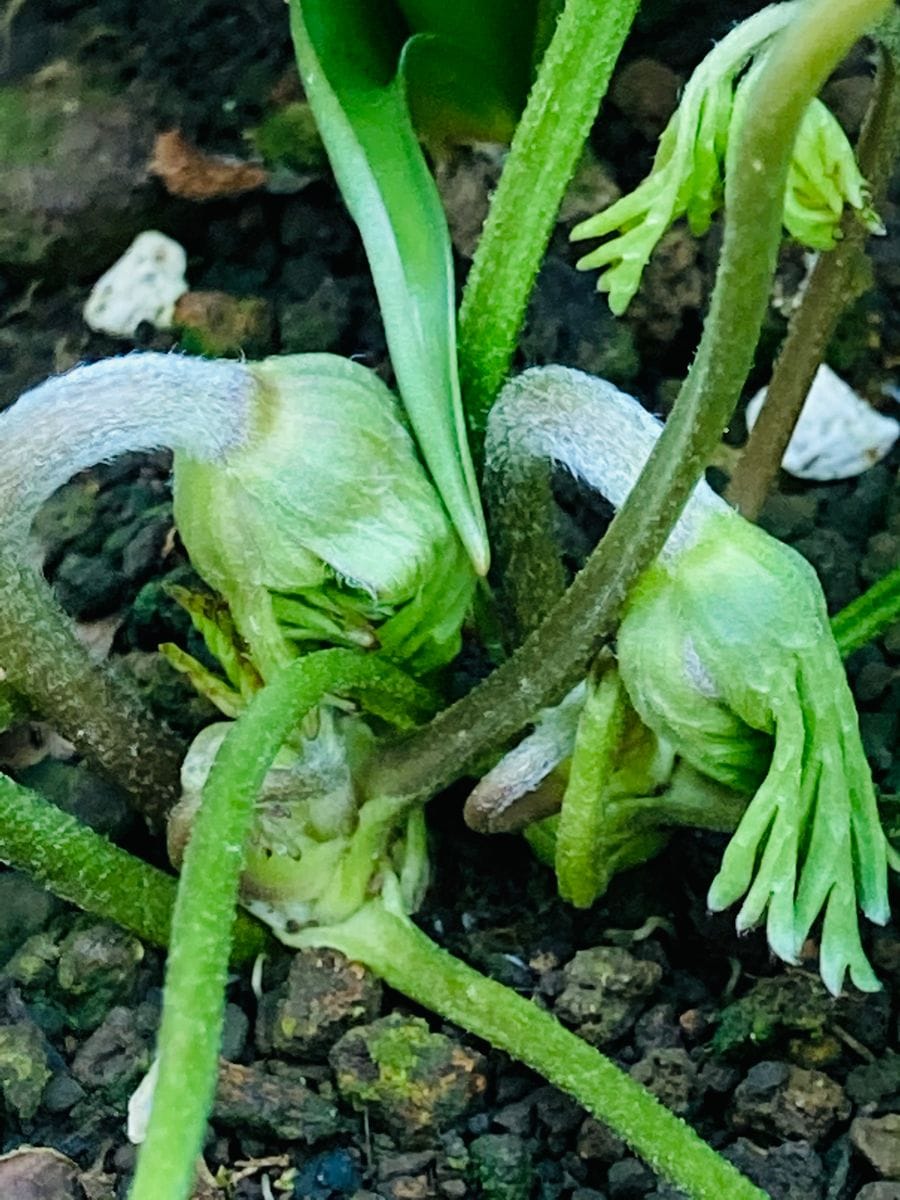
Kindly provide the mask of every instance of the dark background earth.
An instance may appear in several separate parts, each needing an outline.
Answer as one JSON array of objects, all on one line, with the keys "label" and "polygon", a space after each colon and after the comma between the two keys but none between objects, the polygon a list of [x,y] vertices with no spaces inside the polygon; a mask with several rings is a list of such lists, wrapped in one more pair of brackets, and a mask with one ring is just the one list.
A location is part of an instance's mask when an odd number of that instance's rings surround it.
[{"label": "dark background earth", "polygon": [[[173,197],[146,169],[155,133],[176,128],[203,150],[253,158],[251,132],[298,95],[282,0],[26,2],[11,5],[0,51],[0,403],[72,364],[138,348],[219,347],[252,356],[320,350],[355,356],[389,375],[382,328],[359,240],[314,144],[276,169],[267,188],[201,203]],[[428,932],[472,964],[546,1005],[634,1073],[779,1200],[900,1199],[900,1054],[897,1037],[900,944],[894,927],[866,932],[885,991],[831,1001],[818,981],[813,958],[795,969],[770,961],[762,935],[737,940],[728,916],[710,918],[702,902],[722,846],[711,838],[681,835],[658,862],[621,878],[589,914],[567,909],[520,839],[482,840],[461,824],[461,791],[432,803],[435,881],[421,919]],[[612,1135],[537,1077],[429,1016],[430,1038],[413,1007],[328,954],[297,962],[279,950],[265,965],[261,1001],[243,974],[230,987],[223,1074],[205,1160],[226,1190],[197,1192],[238,1198],[339,1197],[615,1200],[670,1196]],[[35,1153],[0,1162],[0,1196],[26,1200],[123,1198],[135,1156],[123,1133],[125,1102],[149,1063],[160,1000],[162,954],[55,901],[14,871],[0,874],[0,1135],[4,1152],[25,1145],[57,1148],[75,1164]],[[715,263],[716,231],[699,244],[679,227],[666,237],[626,318],[614,322],[586,276],[575,273],[567,230],[615,187],[626,190],[642,178],[685,75],[730,24],[760,4],[686,5],[660,0],[644,5],[539,281],[521,346],[521,364],[563,362],[606,376],[664,414],[695,347]],[[162,592],[190,571],[173,535],[166,455],[125,458],[72,481],[41,514],[37,532],[61,603],[132,668],[170,723],[189,734],[212,714],[154,654],[160,640],[190,641],[186,620]],[[898,451],[858,479],[813,487],[784,478],[762,521],[816,566],[834,612],[900,560]],[[128,341],[91,333],[80,315],[91,284],[145,228],[168,231],[187,247],[191,292],[218,294],[213,313],[173,334],[143,327]],[[828,359],[857,389],[882,406],[900,360],[900,190],[883,207],[888,236],[872,244],[873,286],[843,319]],[[34,724],[2,738],[2,757],[17,776],[147,858],[164,860],[114,789],[66,757],[47,731]],[[887,799],[900,789],[896,750],[900,701],[900,626],[848,661],[870,764]],[[458,151],[437,164],[463,277],[499,162],[492,150]],[[871,84],[870,52],[861,46],[830,83],[825,97],[854,134]],[[14,114],[37,95],[61,98],[74,130],[66,150],[51,154]],[[393,1088],[371,1086],[371,1060],[388,1034],[419,1046],[416,1070]],[[602,516],[582,497],[567,495],[577,551],[596,539]],[[749,391],[764,381],[786,320],[773,305]],[[785,247],[777,294],[789,300],[802,276],[802,254]]]}]

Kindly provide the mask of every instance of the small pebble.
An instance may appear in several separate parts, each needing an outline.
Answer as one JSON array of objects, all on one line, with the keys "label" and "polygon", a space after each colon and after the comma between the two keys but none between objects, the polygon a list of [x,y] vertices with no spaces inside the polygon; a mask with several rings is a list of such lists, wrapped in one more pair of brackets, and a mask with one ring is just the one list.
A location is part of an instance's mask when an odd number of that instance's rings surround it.
[{"label": "small pebble", "polygon": [[259,297],[236,297],[220,291],[189,291],[180,296],[174,307],[171,324],[178,332],[182,349],[190,353],[215,358],[242,355],[254,358],[265,355],[272,348],[273,316],[268,301]]},{"label": "small pebble", "polygon": [[142,1031],[137,1028],[133,1009],[115,1006],[108,1014],[103,1022],[79,1048],[71,1063],[73,1076],[87,1091],[102,1091],[105,1098],[112,1102],[124,1104],[141,1077],[149,1067],[151,1057],[149,1044]]},{"label": "small pebble", "polygon": [[667,1002],[653,1006],[639,1017],[634,1029],[634,1038],[637,1048],[642,1051],[676,1048],[682,1046],[681,1030],[676,1020],[673,1006]]},{"label": "small pebble", "polygon": [[471,1174],[478,1186],[480,1196],[485,1200],[527,1200],[531,1193],[532,1170],[530,1154],[525,1140],[513,1134],[485,1134],[472,1142],[469,1148]]},{"label": "small pebble", "polygon": [[567,1134],[578,1128],[584,1118],[584,1109],[575,1099],[550,1085],[540,1088],[533,1094],[535,1114],[540,1124],[552,1134]]},{"label": "small pebble", "polygon": [[6,1108],[23,1120],[30,1120],[38,1110],[44,1088],[52,1073],[49,1063],[49,1047],[40,1028],[25,1018],[15,1024],[0,1025],[0,1089]]},{"label": "small pebble", "polygon": [[487,1083],[483,1056],[444,1034],[432,1033],[424,1020],[393,1014],[367,1025],[359,1026],[344,1034],[332,1048],[330,1059],[339,1092],[357,1108],[367,1108],[374,1122],[387,1129],[402,1145],[413,1145],[429,1139],[435,1132],[458,1121],[484,1093]]},{"label": "small pebble", "polygon": [[611,1163],[623,1158],[626,1152],[625,1143],[605,1124],[589,1116],[583,1122],[579,1130],[576,1144],[578,1156],[587,1161],[597,1161],[603,1163]]},{"label": "small pebble", "polygon": [[330,1200],[335,1196],[350,1196],[356,1193],[362,1180],[360,1168],[355,1156],[348,1149],[338,1148],[326,1150],[305,1160],[294,1178],[292,1195],[307,1200]]},{"label": "small pebble", "polygon": [[566,987],[555,1003],[555,1013],[563,1022],[576,1028],[582,1037],[596,1045],[602,1045],[620,1037],[630,1029],[662,977],[663,971],[659,964],[639,959],[623,948],[598,946],[578,953],[564,969]]},{"label": "small pebble", "polygon": [[900,1181],[878,1181],[865,1184],[856,1194],[853,1200],[900,1200]]},{"label": "small pebble", "polygon": [[815,1143],[825,1137],[837,1122],[849,1116],[850,1106],[843,1088],[821,1071],[809,1070],[779,1062],[764,1062],[754,1065],[735,1090],[732,1121],[736,1128],[755,1130],[773,1137],[800,1138]]},{"label": "small pebble", "polygon": [[649,1050],[640,1061],[630,1068],[629,1074],[650,1091],[668,1108],[679,1116],[687,1116],[692,1112],[699,1100],[698,1071],[685,1050],[679,1047],[661,1047]]},{"label": "small pebble", "polygon": [[271,1052],[306,1061],[324,1061],[333,1043],[354,1026],[372,1021],[380,1011],[383,985],[365,967],[332,950],[302,949],[293,957],[287,981],[275,991],[266,993],[260,1003],[256,1029],[256,1044],[263,1053]]},{"label": "small pebble", "polygon": [[0,1157],[0,1195],[9,1200],[84,1200],[85,1194],[79,1183],[80,1172],[76,1163],[53,1149],[40,1147],[23,1147]]},{"label": "small pebble", "polygon": [[890,1050],[869,1063],[862,1064],[852,1069],[847,1076],[846,1089],[851,1100],[857,1105],[874,1104],[887,1100],[896,1107],[900,1104],[900,1053]]},{"label": "small pebble", "polygon": [[646,1195],[655,1185],[655,1175],[644,1163],[635,1158],[629,1157],[614,1163],[610,1166],[607,1179],[607,1188],[610,1200],[635,1200]]},{"label": "small pebble", "polygon": [[822,1200],[826,1175],[822,1159],[806,1141],[788,1141],[770,1148],[763,1148],[741,1137],[723,1153],[734,1165],[773,1200]]},{"label": "small pebble", "polygon": [[891,1113],[881,1117],[857,1117],[850,1126],[850,1138],[853,1145],[872,1167],[878,1175],[894,1180],[900,1180],[900,1113]]},{"label": "small pebble", "polygon": [[652,141],[659,137],[676,108],[682,81],[672,68],[665,63],[649,57],[642,57],[633,60],[616,72],[611,90],[611,100],[647,140]]},{"label": "small pebble", "polygon": [[132,337],[140,325],[146,322],[160,329],[171,328],[176,302],[188,289],[186,277],[187,257],[184,248],[174,240],[156,231],[145,231],[137,236],[127,251],[101,277],[93,287],[84,308],[84,321],[93,330],[117,336]]},{"label": "small pebble", "polygon": [[212,1119],[215,1124],[242,1134],[247,1131],[262,1137],[301,1142],[310,1145],[335,1136],[344,1126],[335,1106],[310,1089],[299,1069],[281,1064],[277,1074],[267,1072],[258,1066],[245,1066],[223,1061],[220,1068]]},{"label": "small pebble", "polygon": [[136,984],[138,967],[145,954],[140,941],[117,925],[105,922],[74,930],[62,941],[57,969],[57,983],[66,1000],[69,1023],[78,1030],[95,1029],[105,1017],[114,1004],[123,1002],[130,997]]},{"label": "small pebble", "polygon": [[73,1077],[66,1071],[58,1071],[49,1081],[44,1089],[42,1099],[42,1107],[47,1111],[53,1113],[66,1113],[85,1096],[85,1091]]}]

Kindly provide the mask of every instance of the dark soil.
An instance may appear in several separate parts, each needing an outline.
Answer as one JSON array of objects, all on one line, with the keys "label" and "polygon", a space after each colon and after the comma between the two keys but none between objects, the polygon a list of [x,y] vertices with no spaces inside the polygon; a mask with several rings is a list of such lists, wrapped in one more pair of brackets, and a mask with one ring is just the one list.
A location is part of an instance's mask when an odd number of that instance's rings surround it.
[{"label": "dark soil", "polygon": [[[437,940],[480,969],[549,1007],[653,1090],[778,1200],[890,1200],[900,1196],[900,1052],[895,995],[900,981],[900,941],[893,927],[866,933],[885,991],[830,1000],[818,980],[813,957],[796,969],[771,961],[761,934],[738,940],[729,915],[710,917],[703,900],[722,846],[715,838],[681,835],[658,861],[616,880],[608,895],[587,914],[566,908],[521,839],[480,839],[461,823],[461,791],[432,803],[435,880],[420,922]],[[0,265],[0,395],[4,404],[55,370],[138,347],[169,348],[176,339],[147,327],[127,341],[90,333],[80,317],[89,286],[143,227],[170,231],[187,246],[191,289],[264,302],[252,355],[318,350],[353,355],[388,374],[383,331],[357,235],[322,167],[279,188],[199,205],[173,199],[142,169],[154,132],[177,127],[206,150],[249,156],[245,134],[296,90],[281,0],[125,1],[27,0],[11,28],[3,64],[11,85],[65,69],[114,98],[121,146],[99,200],[89,164],[66,179],[69,208],[47,214],[46,192],[32,195],[34,229],[54,232],[41,252]],[[261,999],[242,975],[230,987],[220,1089],[204,1152],[211,1178],[198,1182],[198,1196],[311,1198],[617,1200],[672,1197],[608,1130],[528,1071],[425,1014],[336,956],[278,954],[264,965]],[[150,1061],[160,1002],[162,953],[57,902],[15,872],[0,874],[0,1105],[3,1152],[27,1145],[55,1149],[0,1159],[0,1195],[18,1200],[107,1200],[125,1195],[135,1156],[124,1135],[125,1105]],[[628,188],[643,175],[684,75],[732,20],[762,6],[752,3],[689,6],[648,2],[594,135],[596,158],[570,202],[538,285],[522,344],[522,363],[563,362],[605,375],[663,413],[692,355],[714,269],[716,233],[699,245],[678,228],[666,238],[626,319],[615,323],[573,263],[567,229],[605,186]],[[187,620],[165,595],[164,584],[189,578],[190,569],[173,536],[167,456],[125,458],[76,479],[46,508],[37,525],[47,570],[66,609],[128,660],[167,720],[190,735],[211,713],[154,653],[159,642],[173,639],[198,654]],[[900,451],[856,480],[814,487],[784,479],[762,522],[815,564],[833,612],[896,564],[900,555]],[[890,236],[874,245],[875,285],[843,320],[829,358],[851,383],[877,400],[900,360],[900,190],[884,208]],[[20,778],[131,849],[163,862],[115,789],[59,753],[38,726],[3,737],[3,754]],[[870,763],[887,798],[899,790],[900,627],[848,661]],[[463,152],[439,166],[463,272],[496,165],[492,156]],[[864,102],[871,67],[860,51],[829,86],[833,107],[852,130]],[[773,308],[751,385],[764,380],[785,319]],[[570,496],[583,549],[595,540],[605,514]],[[397,1037],[413,1050],[414,1064],[399,1082],[378,1066]],[[783,293],[797,287],[801,259],[787,248],[780,275]]]}]

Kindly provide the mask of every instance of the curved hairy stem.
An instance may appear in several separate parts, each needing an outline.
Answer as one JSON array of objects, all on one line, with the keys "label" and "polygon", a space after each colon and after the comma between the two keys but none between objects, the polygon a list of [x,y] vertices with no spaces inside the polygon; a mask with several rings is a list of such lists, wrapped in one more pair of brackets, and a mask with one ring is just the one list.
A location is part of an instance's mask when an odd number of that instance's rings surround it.
[{"label": "curved hairy stem", "polygon": [[793,142],[807,104],[852,44],[889,8],[889,0],[809,0],[794,22],[779,35],[758,77],[748,115],[729,151],[725,235],[710,310],[698,352],[669,420],[635,487],[582,572],[535,633],[484,683],[418,733],[386,752],[372,782],[377,792],[416,799],[432,793],[473,768],[484,754],[519,733],[542,707],[560,700],[582,675],[605,637],[610,635],[629,589],[658,554],[728,423],[747,376],[767,304],[781,230],[784,190]]},{"label": "curved hairy stem", "polygon": [[[491,510],[504,577],[512,577],[505,594],[515,625],[524,632],[531,632],[549,612],[563,590],[563,570],[553,529],[551,481],[552,466],[563,468],[620,510],[635,485],[664,426],[632,399],[607,382],[567,367],[533,368],[509,382],[493,410],[486,444],[485,487]],[[696,538],[700,525],[711,511],[727,511],[727,507],[702,481],[693,493],[661,551],[661,558],[670,558]]]},{"label": "curved hairy stem", "polygon": [[150,353],[103,361],[49,380],[22,396],[0,419],[0,665],[9,684],[28,698],[70,740],[126,788],[146,815],[158,818],[177,797],[181,744],[149,711],[128,680],[94,663],[32,564],[28,543],[31,523],[40,505],[79,470],[129,451],[166,447],[185,450],[203,460],[216,460],[248,435],[250,402],[257,386],[244,365]]},{"label": "curved hairy stem", "polygon": [[528,300],[560,204],[638,8],[638,0],[568,0],[544,56],[517,130],[470,270],[459,315],[459,367],[465,408],[471,431],[480,440],[491,407],[507,375]]}]

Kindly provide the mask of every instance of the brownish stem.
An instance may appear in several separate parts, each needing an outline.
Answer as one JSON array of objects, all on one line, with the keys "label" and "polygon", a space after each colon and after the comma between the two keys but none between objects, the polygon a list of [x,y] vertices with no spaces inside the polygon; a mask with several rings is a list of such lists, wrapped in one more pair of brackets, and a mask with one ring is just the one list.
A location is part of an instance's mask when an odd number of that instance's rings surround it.
[{"label": "brownish stem", "polygon": [[[802,300],[791,319],[787,335],[775,364],[764,404],[726,490],[726,497],[747,519],[756,520],[776,479],[786,449],[807,396],[843,311],[865,291],[864,249],[867,233],[855,209],[847,208],[841,223],[841,239],[834,250],[818,255]],[[872,98],[858,144],[858,161],[869,183],[875,208],[882,202],[896,153],[900,123],[900,79],[895,61],[883,51]]]},{"label": "brownish stem", "polygon": [[161,821],[180,793],[180,765],[185,746],[147,707],[133,682],[123,673],[97,665],[75,636],[70,623],[55,603],[47,585],[33,568],[0,542],[0,599],[3,603],[0,624],[0,661],[8,682],[85,755],[127,791],[136,808],[153,824]]}]

